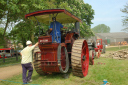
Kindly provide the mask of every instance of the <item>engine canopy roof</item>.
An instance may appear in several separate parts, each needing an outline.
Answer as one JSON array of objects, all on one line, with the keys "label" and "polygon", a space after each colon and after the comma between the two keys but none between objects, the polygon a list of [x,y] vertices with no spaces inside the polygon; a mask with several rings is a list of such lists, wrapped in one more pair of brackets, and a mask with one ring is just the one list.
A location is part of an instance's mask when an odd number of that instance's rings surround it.
[{"label": "engine canopy roof", "polygon": [[[28,19],[35,21],[39,20],[38,21],[45,24],[50,24],[51,21],[52,23],[52,17],[55,17],[56,15],[56,21],[57,21],[63,24],[69,23],[82,22],[81,19],[80,19],[69,12],[67,10],[63,9],[47,9],[49,10],[45,10],[33,12],[25,15],[25,18]],[[36,19],[37,17],[37,20]]]}]

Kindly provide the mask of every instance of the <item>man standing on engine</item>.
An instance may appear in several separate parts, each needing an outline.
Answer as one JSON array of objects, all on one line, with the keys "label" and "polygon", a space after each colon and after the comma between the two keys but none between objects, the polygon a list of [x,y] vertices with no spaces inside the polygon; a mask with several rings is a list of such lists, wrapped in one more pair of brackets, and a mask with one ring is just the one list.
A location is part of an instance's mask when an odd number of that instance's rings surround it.
[{"label": "man standing on engine", "polygon": [[[22,67],[22,71],[23,73],[22,74],[23,84],[27,84],[28,82],[32,82],[31,77],[33,72],[32,61],[32,51],[39,43],[38,42],[34,45],[32,45],[32,42],[28,40],[26,43],[27,47],[24,48],[20,53],[20,54],[22,57],[21,63]],[[29,71],[28,74],[27,78],[26,76],[27,70]]]},{"label": "man standing on engine", "polygon": [[49,33],[50,32],[51,32],[50,35],[52,35],[52,43],[54,41],[54,37],[55,37],[55,41],[58,43],[61,43],[61,35],[60,28],[64,28],[67,29],[67,27],[65,27],[60,23],[58,21],[57,22],[55,17],[54,16],[52,19],[53,22],[51,22],[50,27]]}]

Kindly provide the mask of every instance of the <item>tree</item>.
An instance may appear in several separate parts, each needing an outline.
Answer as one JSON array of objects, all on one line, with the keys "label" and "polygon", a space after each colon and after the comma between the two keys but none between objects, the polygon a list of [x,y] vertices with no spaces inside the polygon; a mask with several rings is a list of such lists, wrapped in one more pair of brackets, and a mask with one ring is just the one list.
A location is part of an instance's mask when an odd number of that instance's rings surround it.
[{"label": "tree", "polygon": [[33,41],[34,43],[33,36],[36,30],[37,29],[35,25],[32,21],[26,20],[27,21],[22,21],[16,25],[10,33],[9,32],[10,39],[15,40],[17,40],[17,43],[22,43],[25,48],[26,45],[26,41],[29,40]]},{"label": "tree", "polygon": [[124,7],[126,8],[120,10],[122,11],[122,12],[126,14],[126,16],[122,16],[125,18],[122,20],[124,26],[125,26],[127,27],[121,30],[123,31],[127,31],[128,33],[128,2]]},{"label": "tree", "polygon": [[100,24],[98,25],[93,28],[92,29],[93,32],[96,33],[110,33],[110,27],[105,25],[106,24]]},{"label": "tree", "polygon": [[4,44],[5,42],[3,39],[3,35],[2,37],[4,30],[4,28],[0,28],[0,37],[1,35],[0,40],[0,46]]},{"label": "tree", "polygon": [[1,47],[6,47],[7,39],[8,37],[7,36],[7,32],[5,36],[6,36],[5,38],[3,37],[4,29],[4,28],[0,28],[0,37],[1,35],[0,40],[0,47],[3,46]]},{"label": "tree", "polygon": [[[45,7],[43,1],[44,0],[23,0],[25,1],[19,0],[1,0],[0,5],[0,22],[1,20],[0,24],[4,24],[5,25],[4,28],[4,33],[2,35],[5,39],[5,34],[8,28],[9,28],[9,24],[13,22],[26,21],[24,17],[25,17],[24,15],[28,13],[42,9]],[[6,23],[3,23],[4,22]]]},{"label": "tree", "polygon": [[[80,24],[81,29],[80,27],[80,33],[81,37],[84,37],[93,35],[93,33],[90,28],[90,27],[92,23],[91,20],[95,17],[93,16],[94,14],[94,10],[93,10],[91,5],[87,4],[84,3],[83,0],[48,0],[52,3],[50,4],[53,4],[57,5],[55,6],[52,5],[52,9],[53,8],[56,7],[57,8],[61,8],[66,9],[73,14],[81,19],[83,23]],[[73,28],[73,24],[70,24],[70,28]],[[50,8],[51,6],[51,5],[47,4],[49,5]]]},{"label": "tree", "polygon": [[4,32],[3,36],[4,36],[8,27],[8,24],[11,22],[16,22],[24,19],[25,16],[24,15],[30,12],[36,11],[40,9],[43,9],[44,8],[43,1],[44,0],[23,0],[25,1],[19,0],[1,0],[0,5],[0,20],[4,21],[2,20],[7,21],[3,24],[5,24]]},{"label": "tree", "polygon": [[[92,32],[90,28],[90,27],[92,23],[91,21],[94,17],[93,18],[94,12],[94,11],[91,6],[92,5],[86,4],[82,1],[84,0],[23,0],[25,1],[19,0],[8,0],[8,5],[6,1],[7,0],[1,0],[6,3],[1,3],[8,9],[2,9],[2,14],[3,14],[2,18],[0,16],[0,19],[4,18],[6,19],[6,21],[8,20],[7,26],[6,27],[8,27],[8,23],[13,22],[19,22],[14,28],[11,32],[9,36],[14,37],[16,37],[11,39],[16,39],[18,41],[22,42],[22,43],[25,47],[25,43],[27,39],[32,40],[33,43],[36,38],[38,38],[35,36],[39,35],[37,33],[39,30],[37,26],[37,23],[26,20],[24,15],[28,13],[40,10],[49,9],[58,8],[62,8],[67,10],[73,14],[78,17],[82,20],[82,23],[80,25],[80,35],[83,37],[89,36],[94,34]],[[5,17],[7,16],[6,11],[11,11],[13,12],[8,12],[9,14],[9,18]],[[48,30],[48,26],[41,24],[45,28],[45,32],[47,28]],[[71,24],[67,26],[73,28],[74,25],[72,24]],[[2,7],[1,5],[0,7]],[[6,28],[5,29],[6,32]],[[41,28],[42,30],[42,27]]]}]

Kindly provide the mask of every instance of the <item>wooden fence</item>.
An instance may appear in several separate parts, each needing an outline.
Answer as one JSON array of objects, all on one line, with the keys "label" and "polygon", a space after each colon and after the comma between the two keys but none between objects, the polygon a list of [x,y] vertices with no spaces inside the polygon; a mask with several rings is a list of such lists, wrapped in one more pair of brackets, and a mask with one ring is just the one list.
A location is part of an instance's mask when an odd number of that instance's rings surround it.
[{"label": "wooden fence", "polygon": [[7,57],[3,54],[2,56],[1,54],[0,63],[0,64],[4,63],[8,63],[19,62],[20,60],[20,56],[21,58],[20,54],[19,56],[17,52],[16,55],[8,57]]}]

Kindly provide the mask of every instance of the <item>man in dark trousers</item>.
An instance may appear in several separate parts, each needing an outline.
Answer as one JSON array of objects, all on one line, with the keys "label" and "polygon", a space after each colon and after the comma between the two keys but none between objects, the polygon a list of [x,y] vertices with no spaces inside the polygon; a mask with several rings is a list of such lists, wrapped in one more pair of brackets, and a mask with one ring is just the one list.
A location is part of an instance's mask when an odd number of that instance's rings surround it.
[{"label": "man in dark trousers", "polygon": [[[22,57],[21,63],[22,67],[22,71],[23,73],[22,74],[23,84],[27,84],[28,82],[32,82],[31,77],[33,72],[32,61],[32,51],[39,43],[38,42],[34,45],[32,45],[32,42],[28,40],[26,43],[27,47],[24,48],[20,53]],[[29,71],[28,74],[27,78],[26,76],[27,70]]]}]

